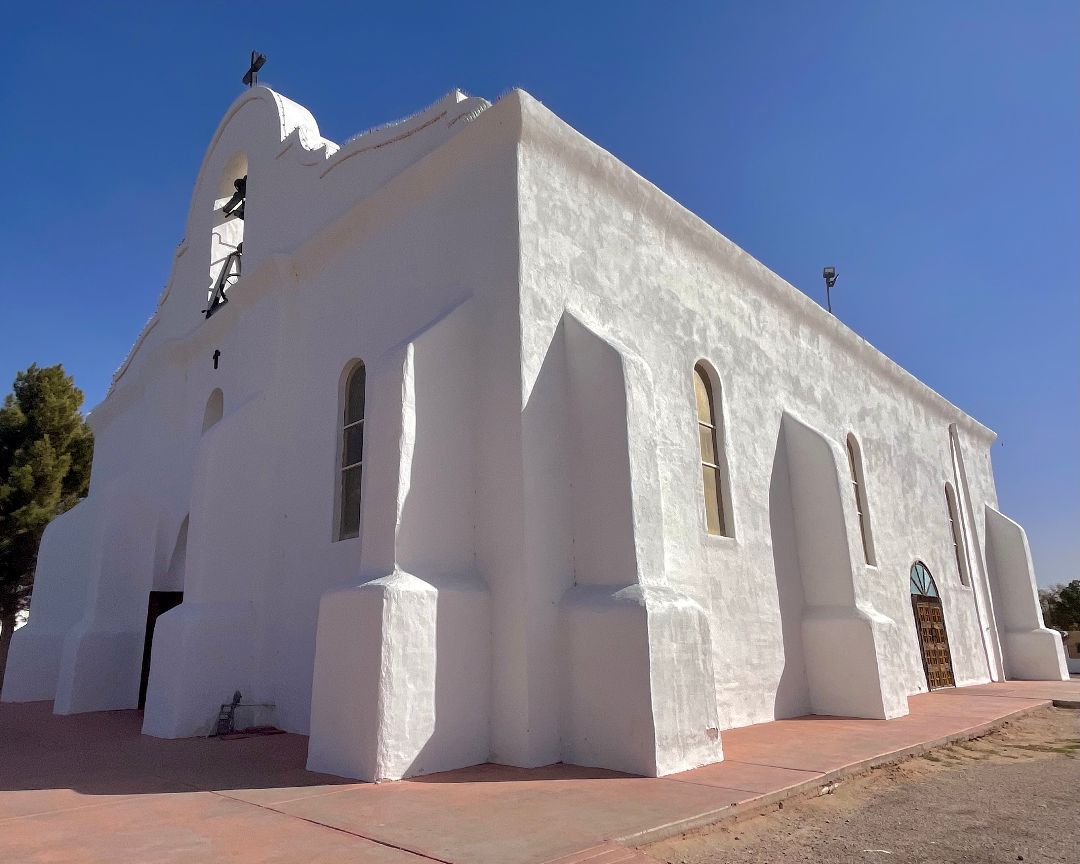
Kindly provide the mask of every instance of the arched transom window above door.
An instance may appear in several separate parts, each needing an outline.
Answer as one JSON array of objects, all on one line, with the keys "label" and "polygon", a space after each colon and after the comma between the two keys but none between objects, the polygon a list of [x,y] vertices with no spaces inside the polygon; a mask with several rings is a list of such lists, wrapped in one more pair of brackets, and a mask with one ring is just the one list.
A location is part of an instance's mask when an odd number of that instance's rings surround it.
[{"label": "arched transom window above door", "polygon": [[933,577],[927,567],[921,561],[917,561],[912,566],[910,573],[910,591],[912,595],[932,597],[939,597],[938,591]]}]

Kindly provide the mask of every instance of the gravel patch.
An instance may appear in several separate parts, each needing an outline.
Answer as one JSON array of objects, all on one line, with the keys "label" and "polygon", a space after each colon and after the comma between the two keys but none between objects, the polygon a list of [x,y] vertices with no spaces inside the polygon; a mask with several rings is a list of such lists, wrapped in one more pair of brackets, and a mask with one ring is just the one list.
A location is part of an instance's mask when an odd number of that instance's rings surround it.
[{"label": "gravel patch", "polygon": [[643,847],[647,854],[668,864],[770,864],[777,862],[877,862],[883,864],[974,862],[1080,862],[1080,712],[1050,707],[1020,718],[981,738],[947,746],[897,764],[883,766],[835,785],[830,793],[791,800],[767,810]]}]

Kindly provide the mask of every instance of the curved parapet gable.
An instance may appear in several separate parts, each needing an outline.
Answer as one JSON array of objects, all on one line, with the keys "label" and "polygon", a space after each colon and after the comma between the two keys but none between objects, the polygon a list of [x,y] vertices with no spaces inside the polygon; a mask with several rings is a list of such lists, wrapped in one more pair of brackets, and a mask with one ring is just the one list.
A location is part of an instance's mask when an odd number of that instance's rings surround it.
[{"label": "curved parapet gable", "polygon": [[[159,297],[156,308],[114,376],[109,394],[136,364],[135,360],[165,340],[189,338],[200,325],[212,279],[212,236],[217,231],[223,186],[250,172],[243,254],[243,274],[251,274],[272,255],[290,256],[330,222],[344,214],[410,166],[445,143],[490,106],[488,101],[454,90],[415,115],[365,131],[341,146],[323,136],[309,110],[262,85],[244,92],[225,113],[209,143],[196,178],[186,221],[185,236],[177,248],[168,282]],[[242,153],[243,171],[230,169]],[[232,281],[230,290],[243,290],[241,281]]]},{"label": "curved parapet gable", "polygon": [[455,89],[429,107],[404,119],[381,125],[351,138],[334,155],[320,173],[320,177],[324,177],[336,168],[354,157],[375,151],[417,137],[421,133],[434,127],[448,130],[460,121],[469,122],[491,105],[488,101],[478,97],[469,97],[461,91]]},{"label": "curved parapet gable", "polygon": [[[344,207],[334,205],[337,199],[347,206],[354,204],[413,162],[446,141],[469,120],[479,115],[491,103],[454,90],[428,107],[404,119],[381,125],[349,139],[343,147],[323,137],[312,114],[304,107],[265,87],[254,87],[236,100],[226,113],[211,140],[198,173],[188,219],[189,230],[205,209],[204,192],[217,185],[222,161],[239,148],[248,152],[252,172],[262,174],[262,186],[251,189],[252,197],[259,195],[295,209],[301,203],[318,213],[307,232],[295,238],[297,246],[329,218],[338,215]],[[270,107],[269,116],[253,122],[264,128],[257,128],[250,119],[252,104]],[[302,169],[296,177],[280,176],[289,166]],[[382,157],[377,165],[372,159],[354,158],[377,153]],[[331,185],[319,183],[332,172],[336,173]],[[287,188],[268,187],[272,180],[281,180]],[[342,183],[348,185],[348,197],[340,199]],[[340,168],[348,163],[350,175],[342,178]],[[268,167],[269,162],[283,163],[272,170]],[[302,188],[295,189],[298,180]]]},{"label": "curved parapet gable", "polygon": [[[324,160],[338,150],[338,145],[322,137],[316,120],[307,109],[265,86],[257,86],[248,90],[235,101],[226,112],[212,137],[198,172],[195,189],[199,190],[202,181],[212,169],[213,157],[229,126],[245,107],[252,103],[262,103],[271,108],[270,122],[276,124],[277,136],[276,144],[286,144],[279,152],[284,152],[291,147],[294,141],[299,145],[299,150],[322,155]],[[192,200],[189,212],[189,224],[191,219],[191,213],[198,204],[197,195]]]}]

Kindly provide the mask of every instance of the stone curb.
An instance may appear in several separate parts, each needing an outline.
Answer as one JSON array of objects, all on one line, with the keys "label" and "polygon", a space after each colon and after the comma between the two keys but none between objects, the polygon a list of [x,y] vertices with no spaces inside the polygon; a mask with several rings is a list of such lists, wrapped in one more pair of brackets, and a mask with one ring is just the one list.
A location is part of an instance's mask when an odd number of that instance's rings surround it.
[{"label": "stone curb", "polygon": [[902,749],[878,755],[838,768],[814,778],[773,792],[765,793],[740,802],[613,839],[627,846],[637,847],[661,841],[694,830],[741,816],[756,814],[780,802],[816,791],[834,782],[865,773],[873,768],[901,761],[956,742],[978,738],[1002,726],[1007,722],[1051,706],[1059,707],[1080,706],[1080,702],[1065,700],[1042,700],[1039,704],[1018,709],[987,722],[934,739],[918,743]]}]

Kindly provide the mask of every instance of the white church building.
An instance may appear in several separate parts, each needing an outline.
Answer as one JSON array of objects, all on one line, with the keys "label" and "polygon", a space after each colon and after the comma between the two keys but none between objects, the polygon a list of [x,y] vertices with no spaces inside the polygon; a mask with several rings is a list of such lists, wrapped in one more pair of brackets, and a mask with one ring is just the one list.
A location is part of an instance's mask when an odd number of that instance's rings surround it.
[{"label": "white church building", "polygon": [[309,111],[261,85],[248,90],[228,110],[206,151],[168,284],[103,401],[89,416],[97,440],[89,497],[48,526],[41,548],[29,624],[14,635],[2,699],[53,700],[57,714],[144,707],[143,732],[165,738],[205,735],[237,689],[279,728],[309,735],[309,768],[366,780],[392,779],[490,761],[523,767],[568,762],[658,776],[723,759],[724,729],[810,713],[886,719],[906,715],[910,694],[1011,678],[1066,679],[1061,639],[1043,626],[1024,529],[999,511],[990,459],[994,434],[895,364],[831,315],[521,90],[492,103],[454,91],[424,112],[337,145],[323,138]]}]

